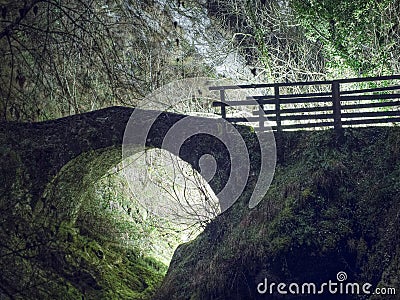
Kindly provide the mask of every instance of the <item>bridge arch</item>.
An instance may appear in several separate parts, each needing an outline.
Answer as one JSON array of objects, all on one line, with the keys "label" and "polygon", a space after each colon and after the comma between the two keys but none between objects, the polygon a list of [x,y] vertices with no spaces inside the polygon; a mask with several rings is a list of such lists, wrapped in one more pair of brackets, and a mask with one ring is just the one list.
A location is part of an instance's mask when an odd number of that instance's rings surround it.
[{"label": "bridge arch", "polygon": [[[21,166],[17,180],[22,182],[27,193],[23,198],[15,199],[14,191],[6,191],[4,195],[7,205],[15,205],[16,201],[29,206],[35,224],[39,219],[45,222],[44,226],[61,221],[74,221],[81,202],[89,186],[98,180],[112,167],[121,162],[125,131],[135,109],[124,107],[111,107],[103,109],[70,116],[59,119],[37,123],[4,123],[0,130],[0,134],[5,142],[5,147],[9,147],[18,157]],[[189,120],[187,115],[165,112],[158,112],[157,118],[152,122],[145,145],[139,145],[143,148],[162,148],[165,138],[179,122],[188,120],[197,127],[200,121],[206,123],[208,128],[225,131],[227,136],[231,136],[229,130],[235,130],[242,140],[245,150],[234,143],[229,147],[225,141],[204,131],[182,137],[179,147],[175,148],[172,137],[169,150],[201,174],[203,157],[213,157],[215,164],[215,174],[204,176],[209,185],[220,201],[221,212],[230,207],[239,197],[225,197],[226,203],[218,196],[230,180],[234,188],[239,187],[233,192],[240,196],[248,190],[253,197],[261,178],[268,183],[268,187],[273,175],[265,180],[265,176],[259,176],[263,162],[260,144],[253,129],[245,126],[227,124],[226,120],[215,118],[193,117]],[[245,166],[240,165],[232,166],[232,152],[237,152],[237,155],[248,155],[249,159],[248,173]],[[134,125],[140,128],[147,118],[139,118]],[[246,201],[251,197],[247,196]]]},{"label": "bridge arch", "polygon": [[[38,123],[13,124],[13,133],[8,133],[20,140],[17,149],[25,167],[26,176],[29,180],[30,197],[29,202],[33,212],[33,216],[52,222],[74,220],[84,195],[90,185],[97,181],[112,167],[120,163],[123,157],[121,153],[126,127],[135,108],[119,107],[111,107],[100,110],[71,116],[60,119]],[[225,144],[210,134],[200,133],[188,138],[174,154],[189,164],[197,171],[201,173],[201,156],[210,155],[216,160],[216,171],[209,184],[216,195],[221,191],[232,176],[230,154]],[[185,115],[161,112],[152,126],[145,147],[150,148],[160,148],[167,133],[177,122],[185,118]],[[259,149],[258,143],[253,141],[249,137],[254,134],[249,127],[239,126],[239,131],[243,134],[246,145],[254,150]],[[224,120],[195,117],[206,121],[214,127],[221,129],[224,125]],[[254,183],[260,163],[255,159],[251,166],[253,177],[250,181]],[[49,217],[43,218],[43,213]]]}]

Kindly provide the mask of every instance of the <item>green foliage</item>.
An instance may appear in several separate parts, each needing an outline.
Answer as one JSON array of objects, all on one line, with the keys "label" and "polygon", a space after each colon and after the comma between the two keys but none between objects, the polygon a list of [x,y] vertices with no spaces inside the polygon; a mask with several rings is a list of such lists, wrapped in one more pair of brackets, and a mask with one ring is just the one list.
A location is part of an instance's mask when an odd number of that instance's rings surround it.
[{"label": "green foliage", "polygon": [[398,65],[396,61],[399,54],[399,48],[396,41],[399,36],[399,20],[397,16],[399,1],[393,0],[377,1],[373,0],[343,1],[329,1],[296,0],[291,1],[292,7],[298,16],[298,20],[306,30],[310,39],[320,41],[324,46],[324,53],[332,69],[343,69],[344,65],[351,68],[356,74],[369,75],[376,75],[396,72]]}]

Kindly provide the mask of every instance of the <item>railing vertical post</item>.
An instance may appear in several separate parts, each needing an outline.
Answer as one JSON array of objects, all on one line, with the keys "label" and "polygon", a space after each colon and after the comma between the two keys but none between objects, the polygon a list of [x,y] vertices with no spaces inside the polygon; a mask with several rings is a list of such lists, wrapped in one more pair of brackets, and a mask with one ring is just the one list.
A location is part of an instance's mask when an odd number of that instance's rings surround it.
[{"label": "railing vertical post", "polygon": [[284,153],[283,154],[282,135],[281,119],[280,112],[280,98],[279,85],[275,83],[274,88],[275,108],[276,120],[277,128],[276,133],[276,137],[277,157],[278,161],[283,161]]},{"label": "railing vertical post", "polygon": [[221,106],[221,115],[223,119],[226,119],[226,113],[225,96],[225,91],[226,90],[222,89],[220,91],[220,99],[222,103]]},{"label": "railing vertical post", "polygon": [[332,84],[332,95],[333,109],[334,129],[336,135],[339,140],[341,140],[343,136],[343,131],[341,117],[341,112],[340,91],[340,86],[338,81],[333,81]]},{"label": "railing vertical post", "polygon": [[260,131],[264,131],[265,130],[264,121],[265,121],[264,118],[264,111],[263,104],[258,104],[259,109],[258,113],[259,119],[259,129]]}]

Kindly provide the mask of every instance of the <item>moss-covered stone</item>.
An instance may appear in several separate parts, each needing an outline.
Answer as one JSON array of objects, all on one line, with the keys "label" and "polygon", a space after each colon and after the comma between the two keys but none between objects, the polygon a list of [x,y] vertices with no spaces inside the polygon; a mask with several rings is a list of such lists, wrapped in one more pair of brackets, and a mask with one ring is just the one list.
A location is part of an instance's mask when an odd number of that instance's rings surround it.
[{"label": "moss-covered stone", "polygon": [[[2,217],[0,231],[0,298],[9,299],[149,299],[165,273],[165,267],[150,257],[146,257],[134,248],[128,249],[117,243],[110,243],[98,234],[93,234],[87,226],[90,222],[84,224],[77,222],[82,203],[90,196],[91,187],[112,167],[122,160],[121,150],[124,132],[133,108],[111,107],[101,110],[40,123],[2,123],[0,127],[0,173],[1,177],[0,196],[0,213]],[[199,171],[199,159],[203,154],[211,152],[217,158],[218,171],[211,185],[216,193],[223,187],[229,175],[229,161],[225,159],[226,150],[218,139],[203,135],[189,139],[177,154]],[[172,113],[162,113],[152,126],[145,146],[149,148],[161,147],[164,136],[173,125],[186,116]],[[106,214],[98,214],[94,224],[99,225],[100,220],[109,227],[115,225]],[[140,127],[145,120],[136,120],[135,126]],[[249,128],[242,127],[243,134],[250,132]],[[217,125],[223,120],[209,119]]]},{"label": "moss-covered stone", "polygon": [[[343,144],[338,144],[331,131],[285,133],[285,161],[277,167],[274,180],[264,200],[251,211],[244,205],[248,199],[248,194],[222,215],[215,219],[195,241],[181,247],[176,251],[163,284],[154,299],[263,299],[267,296],[257,293],[257,284],[267,278],[271,282],[311,282],[320,283],[335,280],[338,271],[346,271],[349,282],[369,282],[375,287],[395,287],[398,293],[400,226],[398,215],[400,208],[399,196],[400,168],[399,159],[400,128],[346,129]],[[398,299],[389,295],[372,297],[349,295],[340,295],[341,299]],[[336,295],[325,294],[322,299],[338,299]],[[268,299],[281,299],[279,295],[268,295]],[[285,295],[289,299],[300,299],[296,296]]]}]

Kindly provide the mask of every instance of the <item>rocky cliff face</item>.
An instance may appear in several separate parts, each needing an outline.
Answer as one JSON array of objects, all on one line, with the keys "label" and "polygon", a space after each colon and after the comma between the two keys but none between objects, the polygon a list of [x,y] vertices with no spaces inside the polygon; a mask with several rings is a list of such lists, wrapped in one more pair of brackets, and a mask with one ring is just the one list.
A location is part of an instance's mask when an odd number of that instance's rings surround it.
[{"label": "rocky cliff face", "polygon": [[[282,299],[275,286],[274,295],[258,293],[257,286],[266,281],[270,283],[314,283],[318,285],[331,281],[340,282],[337,278],[339,272],[345,272],[347,276],[345,283],[371,283],[371,292],[375,287],[399,289],[400,227],[400,202],[399,198],[400,184],[400,129],[396,127],[346,130],[344,144],[338,145],[331,131],[286,133],[285,162],[277,167],[274,180],[262,203],[250,211],[246,205],[248,195],[244,194],[241,199],[229,210],[214,220],[196,240],[180,246],[176,251],[165,279],[154,299]],[[343,292],[339,299],[399,299],[392,295],[347,295]],[[339,295],[326,292],[322,295],[302,295],[307,299],[338,299]],[[285,298],[298,299],[303,297],[289,294]]]}]

